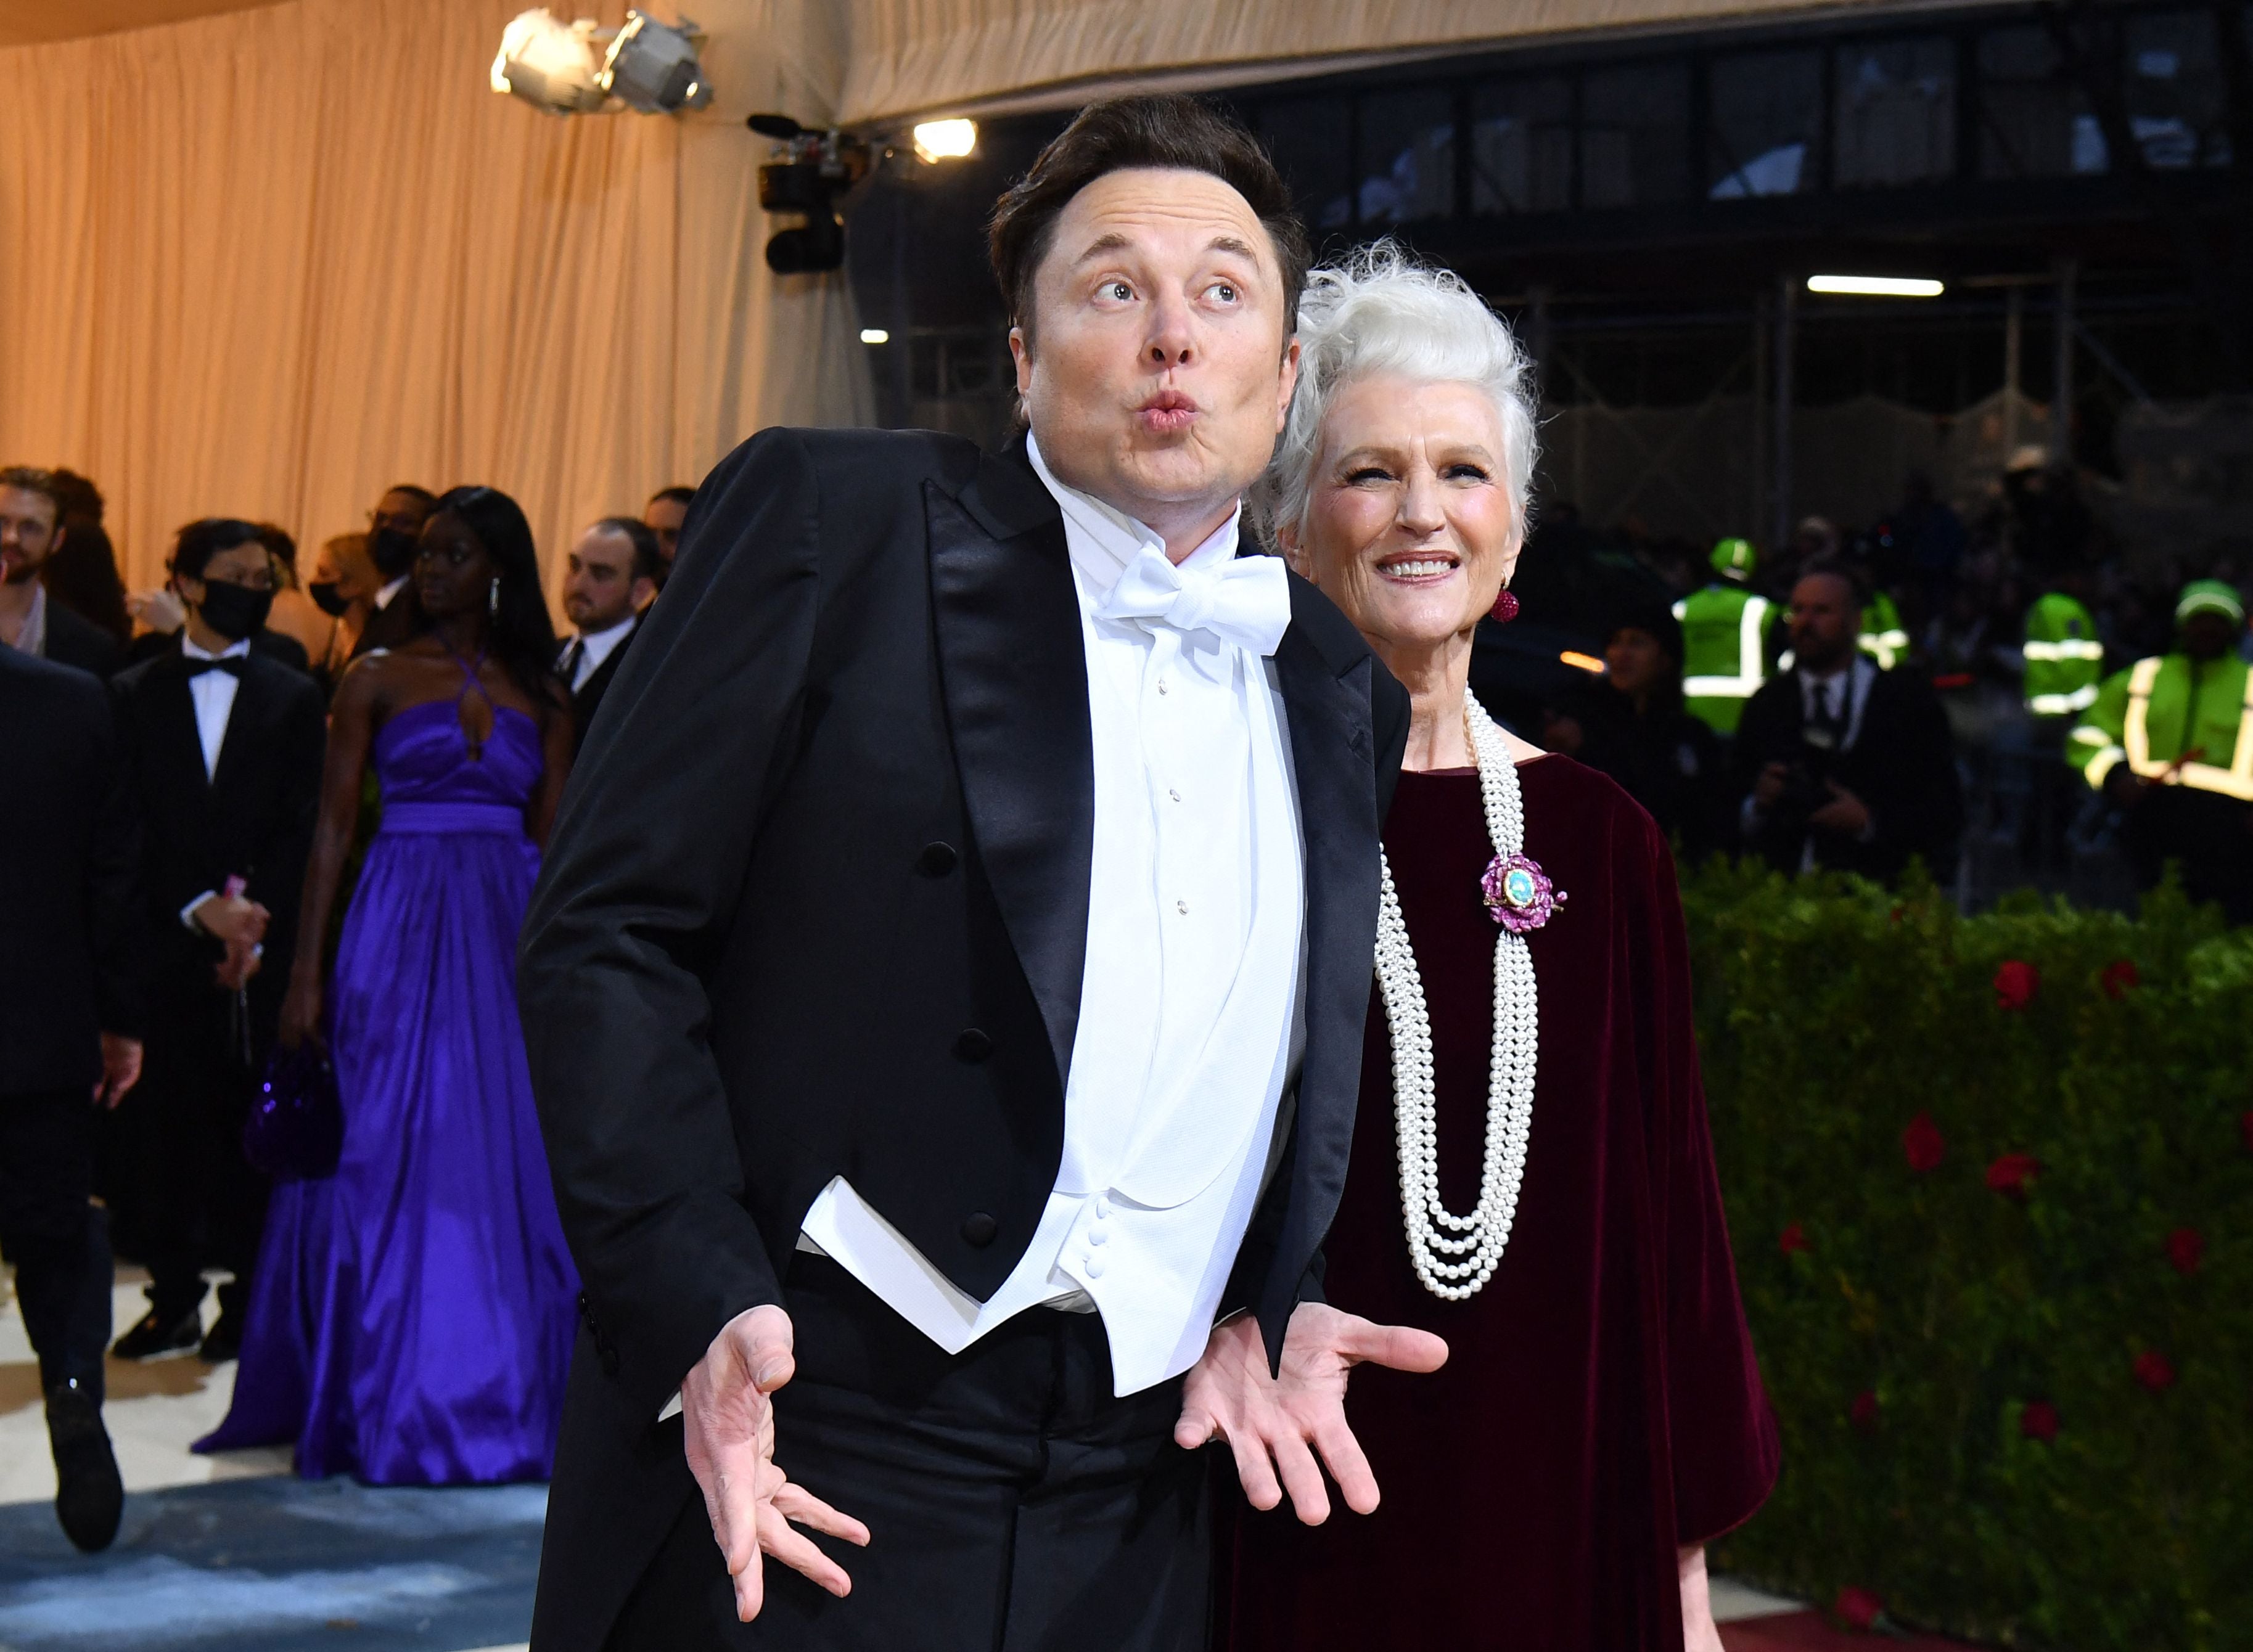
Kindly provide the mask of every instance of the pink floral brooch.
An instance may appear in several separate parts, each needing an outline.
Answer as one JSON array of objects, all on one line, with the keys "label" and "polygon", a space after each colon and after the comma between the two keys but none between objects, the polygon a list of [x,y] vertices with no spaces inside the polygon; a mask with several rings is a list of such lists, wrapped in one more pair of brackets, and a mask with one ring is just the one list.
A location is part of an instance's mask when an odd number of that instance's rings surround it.
[{"label": "pink floral brooch", "polygon": [[1483,899],[1496,922],[1513,934],[1522,934],[1543,927],[1567,898],[1535,861],[1521,854],[1495,856],[1481,880]]}]

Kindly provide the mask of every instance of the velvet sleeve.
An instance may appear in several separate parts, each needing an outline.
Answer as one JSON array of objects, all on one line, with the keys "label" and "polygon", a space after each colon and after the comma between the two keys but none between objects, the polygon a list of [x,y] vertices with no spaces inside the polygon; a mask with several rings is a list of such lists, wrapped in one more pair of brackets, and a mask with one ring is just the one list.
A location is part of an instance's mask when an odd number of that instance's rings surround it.
[{"label": "velvet sleeve", "polygon": [[1713,1158],[1691,1016],[1686,937],[1672,859],[1654,827],[1643,823],[1643,901],[1636,948],[1648,1086],[1646,1103],[1658,1265],[1663,1288],[1666,1416],[1679,1545],[1698,1544],[1740,1525],[1768,1497],[1781,1463],[1777,1432],[1744,1316]]}]

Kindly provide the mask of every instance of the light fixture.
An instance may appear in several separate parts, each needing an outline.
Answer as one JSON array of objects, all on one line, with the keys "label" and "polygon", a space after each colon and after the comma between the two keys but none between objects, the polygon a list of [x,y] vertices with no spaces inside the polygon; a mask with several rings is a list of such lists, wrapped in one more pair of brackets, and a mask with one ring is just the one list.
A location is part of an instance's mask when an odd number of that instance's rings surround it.
[{"label": "light fixture", "polygon": [[1592,674],[1604,674],[1607,669],[1604,660],[1573,649],[1560,652],[1559,659],[1562,664]]},{"label": "light fixture", "polygon": [[925,164],[966,157],[975,151],[978,133],[975,121],[957,118],[920,122],[912,129],[913,151]]},{"label": "light fixture", "polygon": [[547,113],[561,115],[599,109],[604,101],[594,52],[594,26],[589,20],[567,25],[543,8],[520,12],[507,25],[490,75],[493,91],[519,97]]},{"label": "light fixture", "polygon": [[888,331],[881,328],[864,328],[859,332],[860,340],[863,345],[871,346],[887,345],[889,341],[890,336]]},{"label": "light fixture", "polygon": [[1816,275],[1807,278],[1808,291],[1821,295],[1875,296],[1905,298],[1930,298],[1943,296],[1946,284],[1938,279],[1848,275]]},{"label": "light fixture", "polygon": [[684,17],[678,27],[663,24],[638,10],[629,10],[626,22],[611,41],[596,84],[632,108],[647,113],[671,113],[684,108],[701,108],[712,102],[713,90],[704,78],[693,38],[696,26]]}]

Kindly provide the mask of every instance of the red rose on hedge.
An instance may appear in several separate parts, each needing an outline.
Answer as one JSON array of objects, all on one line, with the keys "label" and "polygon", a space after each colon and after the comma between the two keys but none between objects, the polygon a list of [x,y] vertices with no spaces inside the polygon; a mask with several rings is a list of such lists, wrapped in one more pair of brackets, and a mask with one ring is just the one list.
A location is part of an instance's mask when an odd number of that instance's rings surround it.
[{"label": "red rose on hedge", "polygon": [[2147,1350],[2138,1356],[2133,1368],[2135,1377],[2143,1385],[2156,1393],[2173,1385],[2177,1374],[2166,1357],[2156,1350]]},{"label": "red rose on hedge", "polygon": [[1998,1158],[1986,1171],[1986,1185],[1991,1190],[2013,1197],[2023,1197],[2042,1167],[2033,1155],[2024,1154],[2009,1154]]},{"label": "red rose on hedge", "polygon": [[1848,1408],[1848,1418],[1857,1430],[1865,1433],[1875,1433],[1880,1421],[1880,1404],[1873,1391],[1866,1390],[1855,1396]]},{"label": "red rose on hedge", "polygon": [[1794,1222],[1786,1227],[1780,1237],[1779,1244],[1782,1252],[1788,1256],[1795,1253],[1807,1251],[1810,1248],[1801,1223]]},{"label": "red rose on hedge", "polygon": [[2033,1401],[2026,1405],[2021,1412],[2020,1428],[2023,1437],[2046,1443],[2054,1440],[2060,1427],[2059,1414],[2054,1404],[2047,1401]]},{"label": "red rose on hedge", "polygon": [[2009,960],[2000,965],[1993,980],[1998,1008],[2014,1011],[2025,1007],[2034,997],[2039,986],[2040,976],[2033,965],[2019,960]]},{"label": "red rose on hedge", "polygon": [[1943,1161],[1945,1141],[1929,1112],[1921,1112],[1910,1122],[1902,1133],[1903,1149],[1911,1170],[1920,1174],[1929,1172]]},{"label": "red rose on hedge", "polygon": [[2118,959],[2106,967],[2101,977],[2101,986],[2107,995],[2115,1000],[2122,999],[2129,990],[2139,985],[2140,978],[2137,966],[2131,959]]},{"label": "red rose on hedge", "polygon": [[2169,1259],[2178,1272],[2187,1276],[2195,1273],[2201,1263],[2205,1243],[2202,1237],[2195,1229],[2182,1226],[2169,1234],[2166,1244]]},{"label": "red rose on hedge", "polygon": [[1883,1603],[1874,1593],[1860,1588],[1849,1586],[1841,1590],[1834,1607],[1834,1612],[1838,1618],[1852,1628],[1867,1631],[1873,1628],[1883,1614]]}]

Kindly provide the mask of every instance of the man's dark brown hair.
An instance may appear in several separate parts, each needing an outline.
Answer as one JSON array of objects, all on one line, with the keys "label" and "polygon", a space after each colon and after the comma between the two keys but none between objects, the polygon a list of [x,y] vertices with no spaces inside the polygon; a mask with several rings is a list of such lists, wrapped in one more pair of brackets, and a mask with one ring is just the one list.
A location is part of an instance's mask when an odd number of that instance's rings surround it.
[{"label": "man's dark brown hair", "polygon": [[52,472],[41,468],[18,465],[0,468],[0,488],[12,488],[38,494],[47,498],[53,506],[59,525],[63,515],[63,498]]},{"label": "man's dark brown hair", "polygon": [[998,200],[989,225],[989,256],[1014,324],[1032,343],[1035,275],[1051,245],[1056,222],[1071,199],[1097,178],[1117,171],[1144,168],[1195,170],[1222,179],[1245,199],[1268,234],[1282,277],[1286,339],[1293,333],[1310,256],[1306,234],[1292,206],[1287,187],[1259,143],[1241,125],[1193,98],[1178,94],[1119,98],[1091,105],[1043,150],[1028,172]]}]

